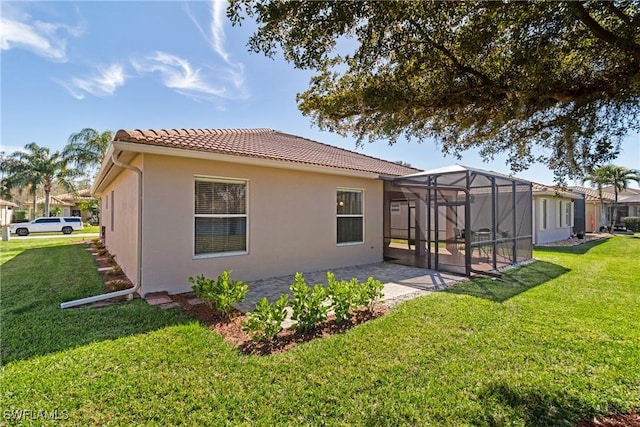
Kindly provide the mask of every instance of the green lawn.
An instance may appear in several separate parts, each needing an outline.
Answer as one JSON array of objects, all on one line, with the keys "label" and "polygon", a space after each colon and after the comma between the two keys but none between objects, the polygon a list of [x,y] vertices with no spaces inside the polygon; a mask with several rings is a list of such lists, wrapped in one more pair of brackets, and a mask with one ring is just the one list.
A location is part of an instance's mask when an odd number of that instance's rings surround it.
[{"label": "green lawn", "polygon": [[640,409],[640,238],[635,235],[569,249],[535,250],[538,262],[509,273],[508,281],[480,280],[399,305],[390,314],[339,335],[298,346],[287,353],[264,357],[241,355],[216,334],[174,312],[163,312],[138,301],[107,309],[60,311],[56,306],[61,300],[85,296],[99,288],[97,275],[89,271],[92,260],[82,248],[58,239],[4,243],[2,250],[2,347],[6,363],[1,378],[0,410],[59,411],[71,424],[158,425],[184,424],[351,425],[565,425],[596,415]]}]

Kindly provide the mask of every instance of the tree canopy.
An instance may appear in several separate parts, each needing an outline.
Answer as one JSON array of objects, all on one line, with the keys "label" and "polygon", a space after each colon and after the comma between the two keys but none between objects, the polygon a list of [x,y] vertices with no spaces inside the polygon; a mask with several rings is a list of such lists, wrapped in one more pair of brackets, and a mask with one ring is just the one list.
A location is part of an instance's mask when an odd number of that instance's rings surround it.
[{"label": "tree canopy", "polygon": [[578,177],[615,157],[621,141],[628,133],[640,131],[640,0],[543,2],[327,1],[232,0],[227,13],[236,25],[248,16],[259,25],[249,41],[250,50],[272,56],[282,49],[285,59],[298,68],[317,71],[307,90],[297,96],[300,110],[321,128],[357,137],[359,141],[387,140],[392,144],[402,137],[423,141],[434,137],[444,152],[460,156],[463,150],[476,146],[487,161],[499,153],[508,152],[512,171],[524,170],[533,161],[545,162],[558,176]]},{"label": "tree canopy", "polygon": [[61,153],[68,163],[72,165],[92,178],[100,165],[109,144],[113,138],[113,133],[110,131],[99,132],[92,128],[85,128],[80,131],[70,135],[68,142]]},{"label": "tree canopy", "polygon": [[68,189],[74,189],[73,179],[77,177],[77,172],[67,169],[67,162],[58,151],[52,153],[48,147],[42,147],[33,142],[25,145],[25,151],[17,151],[5,158],[1,166],[3,171],[8,174],[3,181],[3,185],[9,188],[21,187],[28,188],[33,197],[33,216],[36,211],[36,188],[42,185],[45,195],[43,216],[49,216],[50,194],[55,182]]}]

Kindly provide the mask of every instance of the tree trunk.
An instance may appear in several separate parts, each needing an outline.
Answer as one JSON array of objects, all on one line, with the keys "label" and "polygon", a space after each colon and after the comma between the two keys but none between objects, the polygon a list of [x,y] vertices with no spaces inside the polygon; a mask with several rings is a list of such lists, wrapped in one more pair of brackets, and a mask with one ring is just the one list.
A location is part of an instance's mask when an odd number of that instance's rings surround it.
[{"label": "tree trunk", "polygon": [[615,224],[617,220],[618,200],[618,191],[616,186],[614,184],[614,193],[615,197],[614,202],[614,206],[613,213],[611,221],[611,226],[610,233],[613,233]]},{"label": "tree trunk", "polygon": [[52,188],[52,184],[50,181],[46,181],[44,187],[45,196],[44,205],[44,211],[43,216],[45,217],[49,217],[50,215],[50,193]]},{"label": "tree trunk", "polygon": [[33,187],[32,192],[33,201],[33,205],[31,214],[31,218],[32,220],[36,218],[37,203],[36,202],[36,189],[37,188]]}]

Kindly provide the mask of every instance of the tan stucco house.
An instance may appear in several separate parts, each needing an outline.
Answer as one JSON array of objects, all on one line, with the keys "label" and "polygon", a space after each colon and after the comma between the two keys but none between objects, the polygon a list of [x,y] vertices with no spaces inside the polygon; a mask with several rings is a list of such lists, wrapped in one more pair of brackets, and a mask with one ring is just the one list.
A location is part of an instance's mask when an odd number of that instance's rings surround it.
[{"label": "tan stucco house", "polygon": [[[72,216],[81,217],[83,221],[89,220],[93,214],[90,210],[82,209],[81,202],[96,200],[91,194],[91,189],[85,188],[76,191],[72,193],[59,194],[50,196],[50,211],[56,208],[60,208],[60,212],[59,216]],[[37,202],[39,210],[43,209],[44,203],[44,198],[39,198]]]},{"label": "tan stucco house", "polygon": [[383,260],[383,211],[384,183],[382,179],[416,173],[416,169],[270,129],[246,129],[242,130],[121,130],[116,133],[95,181],[93,192],[101,196],[101,229],[106,246],[132,281],[140,284],[140,295],[160,291],[175,293],[190,291],[189,277],[199,274],[215,277],[224,270],[233,270],[233,277],[244,281],[308,271],[372,263]]},{"label": "tan stucco house", "polygon": [[600,200],[600,196],[597,189],[581,186],[573,186],[568,188],[575,192],[585,194],[585,231],[589,233],[599,232],[602,227],[609,225],[607,211],[609,210],[613,203],[614,196],[604,191],[602,193],[602,200]]},{"label": "tan stucco house", "polygon": [[0,226],[10,225],[12,221],[13,210],[19,206],[12,202],[0,199]]},{"label": "tan stucco house", "polygon": [[533,244],[540,245],[570,238],[574,231],[574,224],[575,216],[574,203],[578,200],[584,200],[584,195],[567,189],[562,189],[552,186],[547,186],[543,184],[533,183]]}]

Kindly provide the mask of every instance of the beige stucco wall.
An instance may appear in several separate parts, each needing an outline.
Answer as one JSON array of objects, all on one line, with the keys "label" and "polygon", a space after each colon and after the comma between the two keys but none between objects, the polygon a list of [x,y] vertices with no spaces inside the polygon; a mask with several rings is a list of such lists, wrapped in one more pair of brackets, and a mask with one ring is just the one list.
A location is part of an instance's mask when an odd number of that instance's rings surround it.
[{"label": "beige stucco wall", "polygon": [[[233,270],[233,277],[244,281],[290,274],[300,271],[312,271],[377,262],[383,259],[382,216],[383,182],[376,179],[367,179],[203,160],[187,159],[146,154],[144,160],[143,285],[142,294],[164,290],[174,293],[189,291],[188,277],[201,274],[214,278],[224,270]],[[194,236],[194,219],[193,212],[195,176],[204,176],[248,180],[248,254],[205,258],[195,258],[193,254]],[[336,191],[338,187],[364,189],[365,219],[365,244],[336,246]],[[129,191],[133,191],[132,182],[123,181]],[[122,211],[133,220],[135,214]],[[126,257],[134,256],[128,251]]]},{"label": "beige stucco wall", "polygon": [[600,227],[606,225],[602,214],[602,210],[600,202],[587,202],[585,206],[585,210],[586,218],[585,223],[586,227],[586,232],[595,232],[599,231]]},{"label": "beige stucco wall", "polygon": [[[568,226],[560,224],[559,211],[559,202],[570,203],[573,199],[551,196],[536,196],[534,193],[532,216],[534,236],[533,243],[538,245],[562,240],[571,237],[572,231],[572,226]],[[542,200],[547,199],[547,229],[542,229]],[[573,212],[573,206],[570,211]],[[572,222],[573,224],[573,215]]]},{"label": "beige stucco wall", "polygon": [[[135,284],[137,280],[137,243],[138,227],[137,223],[138,215],[138,174],[132,171],[119,168],[122,172],[101,192],[101,206],[100,225],[105,227],[105,245],[109,252],[116,256],[116,261],[122,268],[127,277]],[[132,161],[132,165],[143,169],[143,156],[138,156]]]}]

